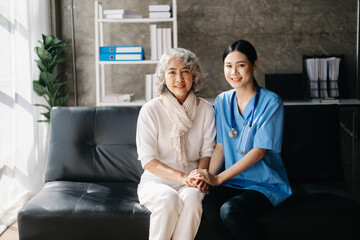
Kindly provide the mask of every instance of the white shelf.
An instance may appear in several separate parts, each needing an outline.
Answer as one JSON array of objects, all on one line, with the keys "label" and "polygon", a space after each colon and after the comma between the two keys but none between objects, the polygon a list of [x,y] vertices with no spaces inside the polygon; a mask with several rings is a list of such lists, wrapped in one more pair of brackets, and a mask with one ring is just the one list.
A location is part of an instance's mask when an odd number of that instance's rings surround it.
[{"label": "white shelf", "polygon": [[99,61],[100,64],[157,64],[158,62],[158,60],[144,60],[140,61]]},{"label": "white shelf", "polygon": [[[121,24],[132,23],[146,24],[157,23],[167,23],[172,25],[172,47],[178,47],[177,22],[177,5],[176,0],[168,0],[171,2],[172,16],[171,18],[163,18],[159,19],[149,18],[138,18],[116,19],[110,19],[104,18],[103,13],[103,7],[101,2],[94,0],[95,20],[95,69],[96,91],[96,106],[142,106],[145,102],[145,100],[140,100],[133,102],[114,103],[108,102],[102,102],[102,97],[106,96],[105,87],[105,65],[135,65],[158,64],[158,60],[127,61],[99,61],[99,48],[104,45],[104,24],[113,23]],[[143,96],[135,96],[138,98],[143,98]],[[121,79],[116,79],[116,81],[121,81]],[[145,75],[144,77],[144,86],[145,84]],[[136,28],[133,30],[136,31]]]},{"label": "white shelf", "polygon": [[146,18],[140,18],[134,19],[136,18],[120,19],[111,19],[101,18],[97,20],[100,24],[101,22],[104,23],[150,23],[167,22],[173,22],[176,20],[173,18],[160,19]]}]

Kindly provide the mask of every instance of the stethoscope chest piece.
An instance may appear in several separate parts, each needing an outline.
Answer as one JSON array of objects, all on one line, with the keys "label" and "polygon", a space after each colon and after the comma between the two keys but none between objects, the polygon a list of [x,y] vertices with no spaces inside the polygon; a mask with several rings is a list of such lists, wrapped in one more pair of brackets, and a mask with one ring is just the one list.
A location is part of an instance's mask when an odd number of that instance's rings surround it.
[{"label": "stethoscope chest piece", "polygon": [[229,132],[229,137],[232,138],[236,138],[237,136],[237,132],[235,128],[233,126]]}]

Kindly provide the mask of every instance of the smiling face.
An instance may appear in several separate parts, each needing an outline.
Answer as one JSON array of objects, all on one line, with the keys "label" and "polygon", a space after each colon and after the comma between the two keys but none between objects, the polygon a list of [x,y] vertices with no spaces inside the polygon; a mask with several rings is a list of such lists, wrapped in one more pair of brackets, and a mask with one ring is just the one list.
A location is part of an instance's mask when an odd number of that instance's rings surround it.
[{"label": "smiling face", "polygon": [[189,66],[186,66],[181,58],[172,58],[168,63],[167,67],[164,74],[165,74],[165,83],[168,89],[172,92],[179,102],[181,104],[184,102],[192,86],[193,82],[193,74]]},{"label": "smiling face", "polygon": [[258,61],[257,63],[257,59],[253,65],[252,65],[245,54],[235,50],[227,55],[224,61],[224,71],[225,77],[229,84],[235,89],[247,89],[253,87],[253,74],[257,67]]}]

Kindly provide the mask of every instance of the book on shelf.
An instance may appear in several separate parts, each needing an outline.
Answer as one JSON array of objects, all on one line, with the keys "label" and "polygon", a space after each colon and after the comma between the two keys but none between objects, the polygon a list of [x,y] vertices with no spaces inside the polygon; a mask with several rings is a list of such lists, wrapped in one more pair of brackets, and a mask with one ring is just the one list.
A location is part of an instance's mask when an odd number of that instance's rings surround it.
[{"label": "book on shelf", "polygon": [[171,28],[157,28],[155,24],[151,24],[153,25],[150,25],[150,32],[151,52],[151,59],[153,60],[157,60],[161,57],[164,52],[170,48],[172,48],[172,41]]},{"label": "book on shelf", "polygon": [[159,60],[160,58],[161,57],[163,53],[162,40],[162,29],[160,28],[158,28],[156,29],[157,33],[157,55]]},{"label": "book on shelf", "polygon": [[144,57],[143,53],[123,53],[119,54],[101,53],[99,55],[99,60],[102,61],[140,61],[144,59]]},{"label": "book on shelf", "polygon": [[134,93],[130,93],[132,94],[109,94],[102,97],[102,102],[111,103],[132,102],[131,101],[134,95]]},{"label": "book on shelf", "polygon": [[109,15],[105,15],[105,18],[108,19],[137,19],[142,18],[142,15],[125,14],[124,14],[113,14]]},{"label": "book on shelf", "polygon": [[169,12],[170,10],[170,5],[149,5],[149,12]]},{"label": "book on shelf", "polygon": [[171,18],[171,13],[169,12],[149,12],[149,18],[154,19],[160,19],[167,18]]},{"label": "book on shelf", "polygon": [[142,16],[139,12],[131,10],[121,9],[111,9],[107,10],[104,10],[104,12],[105,18],[110,19],[117,19],[134,18],[142,18]]},{"label": "book on shelf", "polygon": [[157,39],[156,24],[151,24],[150,27],[150,37],[151,53],[151,60],[156,60],[158,59],[157,54]]},{"label": "book on shelf", "polygon": [[108,15],[123,14],[134,15],[138,15],[140,14],[136,11],[124,9],[107,9],[109,10],[104,10],[104,15]]},{"label": "book on shelf", "polygon": [[155,87],[155,74],[146,74],[145,81],[145,100],[148,101],[152,99],[157,97],[158,95],[157,91]]},{"label": "book on shelf", "polygon": [[143,47],[141,46],[104,46],[100,47],[100,53],[143,53]]}]

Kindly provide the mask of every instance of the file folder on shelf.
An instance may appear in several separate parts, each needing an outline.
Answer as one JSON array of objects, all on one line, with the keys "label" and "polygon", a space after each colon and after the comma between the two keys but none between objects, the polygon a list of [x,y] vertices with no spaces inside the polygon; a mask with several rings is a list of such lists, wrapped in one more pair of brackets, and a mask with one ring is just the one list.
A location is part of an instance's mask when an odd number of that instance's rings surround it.
[{"label": "file folder on shelf", "polygon": [[141,46],[104,46],[100,47],[100,53],[143,53],[143,47]]},{"label": "file folder on shelf", "polygon": [[335,55],[325,56],[327,55],[309,56],[303,55],[304,63],[303,68],[306,79],[308,84],[309,98],[320,98],[324,99],[335,98],[340,98],[346,96],[346,81],[345,83],[346,78],[344,75],[345,72],[343,60],[344,56],[342,55]]},{"label": "file folder on shelf", "polygon": [[100,61],[139,61],[143,60],[143,54],[141,53],[137,53],[119,54],[114,54],[100,53],[99,58]]}]

